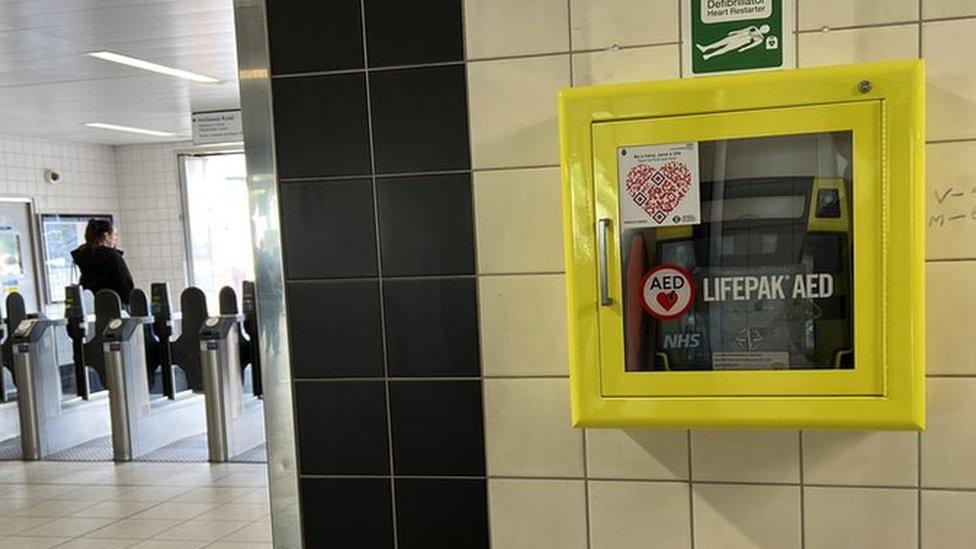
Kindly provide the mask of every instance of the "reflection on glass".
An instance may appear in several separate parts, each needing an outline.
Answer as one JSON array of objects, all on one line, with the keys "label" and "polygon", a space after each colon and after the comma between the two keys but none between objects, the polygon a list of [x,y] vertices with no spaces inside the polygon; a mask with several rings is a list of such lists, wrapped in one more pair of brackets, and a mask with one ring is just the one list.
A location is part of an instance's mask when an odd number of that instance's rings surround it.
[{"label": "reflection on glass", "polygon": [[78,272],[70,253],[85,242],[85,230],[90,219],[106,220],[112,222],[112,216],[107,214],[87,215],[41,214],[41,229],[45,271],[48,295],[48,301],[52,303],[63,303],[65,299],[65,286],[78,282]]},{"label": "reflection on glass", "polygon": [[242,281],[254,279],[254,264],[251,242],[251,237],[245,158],[243,153],[183,157],[186,177],[186,199],[189,222],[192,283],[205,292],[210,311],[218,309],[218,293],[223,286],[232,286],[240,296]]},{"label": "reflection on glass", "polygon": [[[627,371],[853,368],[852,234],[852,132],[822,134],[699,142],[699,159],[701,223],[653,228],[625,228],[621,235],[625,350]],[[622,192],[620,201],[631,198]]]},{"label": "reflection on glass", "polygon": [[22,276],[24,272],[20,249],[20,235],[10,232],[0,232],[0,277],[18,277]]}]

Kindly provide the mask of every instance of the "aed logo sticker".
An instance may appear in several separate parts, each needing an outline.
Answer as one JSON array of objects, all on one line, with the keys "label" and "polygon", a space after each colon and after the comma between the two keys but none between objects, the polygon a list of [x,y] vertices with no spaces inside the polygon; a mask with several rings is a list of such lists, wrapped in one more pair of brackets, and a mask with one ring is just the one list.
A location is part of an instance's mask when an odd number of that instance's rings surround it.
[{"label": "aed logo sticker", "polygon": [[683,315],[690,309],[694,302],[697,293],[693,279],[688,271],[676,265],[670,264],[660,264],[649,271],[645,276],[641,284],[642,292],[642,304],[645,310],[655,318],[662,320],[674,319]]}]

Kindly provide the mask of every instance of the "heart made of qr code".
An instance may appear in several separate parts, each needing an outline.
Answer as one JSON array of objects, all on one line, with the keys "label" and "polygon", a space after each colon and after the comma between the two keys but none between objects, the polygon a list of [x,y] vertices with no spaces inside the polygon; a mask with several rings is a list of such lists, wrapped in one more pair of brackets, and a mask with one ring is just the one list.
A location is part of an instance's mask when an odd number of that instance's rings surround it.
[{"label": "heart made of qr code", "polygon": [[639,206],[657,223],[662,223],[668,216],[681,202],[687,194],[692,182],[692,173],[686,164],[676,161],[670,161],[657,168],[643,164],[636,165],[628,172],[626,180],[626,188],[633,201]]}]

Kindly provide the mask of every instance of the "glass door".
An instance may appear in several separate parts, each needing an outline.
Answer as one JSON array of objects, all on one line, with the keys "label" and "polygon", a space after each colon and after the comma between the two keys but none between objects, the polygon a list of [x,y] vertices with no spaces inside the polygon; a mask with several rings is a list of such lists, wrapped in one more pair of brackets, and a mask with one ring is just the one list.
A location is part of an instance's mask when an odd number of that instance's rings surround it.
[{"label": "glass door", "polygon": [[879,180],[882,174],[877,160],[881,125],[879,105],[868,103],[798,107],[596,124],[594,138],[598,253],[605,261],[600,313],[603,395],[871,395],[883,393],[883,370],[879,356],[879,297],[874,291],[853,292],[855,276],[877,281],[881,262],[865,259],[855,265],[855,241],[865,247],[856,257],[871,258],[873,246],[880,245]]},{"label": "glass door", "polygon": [[209,311],[218,311],[218,293],[223,286],[232,286],[240,299],[243,280],[254,280],[254,271],[246,177],[245,157],[243,152],[200,155],[181,155],[184,185],[189,275],[191,284],[203,290],[207,297]]}]

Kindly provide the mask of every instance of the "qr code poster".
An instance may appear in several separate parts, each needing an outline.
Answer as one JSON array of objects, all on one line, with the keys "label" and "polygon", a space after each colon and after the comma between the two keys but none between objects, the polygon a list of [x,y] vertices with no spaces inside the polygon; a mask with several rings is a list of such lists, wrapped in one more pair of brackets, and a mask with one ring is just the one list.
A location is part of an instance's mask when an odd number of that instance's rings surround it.
[{"label": "qr code poster", "polygon": [[697,142],[626,147],[618,148],[618,167],[621,229],[699,224],[701,219],[700,202],[699,150]]}]

